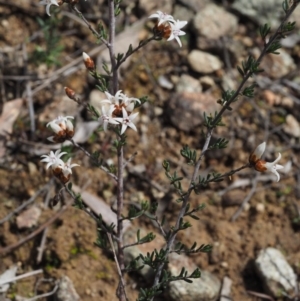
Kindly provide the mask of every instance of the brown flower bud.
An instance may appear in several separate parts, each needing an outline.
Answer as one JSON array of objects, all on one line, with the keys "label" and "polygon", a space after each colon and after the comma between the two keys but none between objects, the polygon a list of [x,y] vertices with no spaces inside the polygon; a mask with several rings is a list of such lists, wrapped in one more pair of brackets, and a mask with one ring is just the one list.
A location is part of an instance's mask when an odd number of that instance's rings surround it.
[{"label": "brown flower bud", "polygon": [[76,97],[75,91],[67,87],[64,87],[66,95],[71,99],[74,100]]},{"label": "brown flower bud", "polygon": [[60,181],[64,184],[65,184],[70,180],[71,176],[71,174],[70,174],[66,176],[62,173],[58,176],[58,177]]},{"label": "brown flower bud", "polygon": [[86,67],[89,71],[93,71],[95,69],[95,65],[93,60],[84,52],[83,52],[82,56],[83,54],[84,63]]},{"label": "brown flower bud", "polygon": [[171,33],[171,25],[170,27],[169,23],[163,23],[159,25],[158,26],[158,22],[157,22],[153,29],[153,31],[155,35],[165,39],[168,39],[170,37]]}]

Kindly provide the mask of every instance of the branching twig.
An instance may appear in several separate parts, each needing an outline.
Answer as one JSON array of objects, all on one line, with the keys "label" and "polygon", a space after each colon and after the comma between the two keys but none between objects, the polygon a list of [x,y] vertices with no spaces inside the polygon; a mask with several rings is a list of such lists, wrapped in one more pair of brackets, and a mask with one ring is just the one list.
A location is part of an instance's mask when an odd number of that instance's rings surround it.
[{"label": "branching twig", "polygon": [[38,264],[42,261],[43,253],[45,246],[47,236],[48,232],[48,227],[46,227],[43,232],[42,238],[40,244],[41,245],[37,248],[38,254],[36,261]]},{"label": "branching twig", "polygon": [[128,164],[133,160],[134,160],[134,159],[138,153],[136,152],[134,152],[130,157],[129,159],[124,162],[123,167],[124,169],[127,165]]},{"label": "branching twig", "polygon": [[[249,70],[245,75],[243,79],[238,88],[232,96],[226,103],[215,117],[210,123],[208,127],[204,145],[200,156],[195,166],[191,181],[190,182],[189,188],[182,202],[181,208],[173,231],[170,235],[170,237],[165,248],[167,255],[170,251],[173,244],[175,240],[176,235],[179,229],[180,222],[184,216],[190,195],[198,174],[201,164],[202,159],[205,153],[208,149],[212,135],[213,130],[216,125],[220,122],[222,116],[229,107],[232,102],[239,96],[240,92],[244,85],[248,80],[253,73]],[[266,54],[269,48],[279,35],[281,30],[282,26],[290,16],[295,9],[299,3],[297,1],[292,4],[289,10],[286,14],[280,25],[276,31],[270,39],[265,45],[257,61],[259,63]],[[157,268],[154,281],[152,287],[153,288],[159,285],[160,279],[164,265],[162,262]],[[151,301],[154,300],[152,296]]]},{"label": "branching twig", "polygon": [[257,180],[257,176],[256,176],[253,182],[252,187],[250,191],[243,201],[240,207],[239,208],[232,217],[231,220],[232,221],[234,222],[238,217],[243,210],[245,206],[249,201],[256,191],[258,179]]},{"label": "branching twig", "polygon": [[[86,157],[87,156],[91,159],[98,165],[98,161],[85,149],[77,143],[72,139],[70,139],[70,140],[74,146],[78,148],[85,153]],[[114,174],[110,172],[107,168],[102,165],[98,166],[98,167],[110,176],[117,182],[118,182],[118,177]]]},{"label": "branching twig", "polygon": [[[48,226],[43,232],[43,233],[40,245],[37,249],[38,249],[37,263],[40,263],[42,259],[43,252],[45,247],[46,240],[48,232]],[[45,202],[44,203],[45,208],[48,208],[49,203],[51,196],[51,190],[49,189],[45,198]],[[51,181],[53,182],[52,179]]]},{"label": "branching twig", "polygon": [[117,268],[120,280],[125,297],[126,300],[128,300],[128,298],[126,294],[125,285],[122,273],[118,260],[115,250],[111,235],[112,234],[107,233],[107,234],[110,244],[113,254],[114,258]]},{"label": "branching twig", "polygon": [[[26,99],[27,99],[29,113],[30,121],[30,125],[31,135],[33,136],[35,133],[36,128],[35,125],[35,117],[34,119],[35,114],[34,110],[32,94],[31,82],[29,81],[27,81],[26,86],[26,93],[22,93],[24,98],[24,94],[26,95]],[[25,42],[24,44],[23,42],[22,49],[23,56],[25,69],[25,74],[27,73],[28,59],[28,55]]]},{"label": "branching twig", "polygon": [[129,57],[130,56],[134,53],[136,52],[150,42],[150,41],[155,40],[155,36],[153,36],[145,40],[140,42],[138,46],[133,49],[129,52],[125,54],[123,58],[117,62],[116,66],[115,67],[117,71],[119,68]]},{"label": "branching twig", "polygon": [[79,11],[76,6],[72,5],[71,6],[74,11],[75,11],[88,27],[91,32],[95,35],[97,39],[100,39],[108,48],[109,46],[109,42],[102,37],[91,25],[86,19],[82,13],[82,12]]},{"label": "branching twig", "polygon": [[109,15],[109,23],[110,21],[109,28],[109,44],[108,48],[109,52],[111,65],[112,75],[112,85],[111,89],[112,95],[116,93],[118,89],[118,69],[116,68],[115,47],[115,5],[114,0],[110,0],[108,1]]},{"label": "branching twig", "polygon": [[58,289],[58,288],[59,287],[57,283],[51,292],[50,292],[39,295],[36,296],[25,300],[27,301],[31,301],[40,300],[42,298],[51,296],[55,294]]},{"label": "branching twig", "polygon": [[21,274],[23,275],[16,276],[10,279],[0,280],[0,286],[1,286],[8,283],[14,282],[21,279],[33,276],[44,272],[42,271],[44,270],[40,269],[38,270],[32,271],[27,273]]},{"label": "branching twig", "polygon": [[[104,225],[102,222],[100,225],[99,220],[99,218],[91,211],[89,207],[83,206],[82,210],[92,218],[97,224],[105,233],[109,233],[114,239],[114,240],[118,241],[119,239],[119,238],[108,231],[108,230]],[[75,194],[69,189],[67,185],[64,186],[64,187],[74,201],[76,201],[77,200]]]},{"label": "branching twig", "polygon": [[[296,1],[294,1],[289,10],[286,14],[282,21],[280,25],[275,32],[270,38],[268,42],[265,45],[260,55],[256,61],[258,63],[260,63],[265,55],[266,55],[268,50],[273,43],[278,37],[282,28],[282,25],[286,22],[298,5],[299,3]],[[230,105],[239,95],[243,87],[248,80],[253,74],[252,70],[248,70],[239,86],[235,92],[222,108],[214,119],[211,124],[212,127],[216,126],[220,119],[224,113],[230,106]]]},{"label": "branching twig", "polygon": [[59,211],[58,211],[49,219],[37,229],[27,236],[21,239],[17,242],[13,244],[3,248],[0,248],[0,257],[2,254],[2,256],[12,251],[25,243],[33,238],[40,233],[47,227],[50,225],[62,215],[71,204],[72,203],[68,203],[68,204],[61,207]]},{"label": "branching twig", "polygon": [[0,225],[9,220],[11,217],[19,212],[31,203],[34,202],[37,197],[44,191],[50,188],[48,187],[52,185],[52,181],[50,180],[47,184],[35,193],[34,195],[21,205],[9,213],[7,216],[0,220]]}]

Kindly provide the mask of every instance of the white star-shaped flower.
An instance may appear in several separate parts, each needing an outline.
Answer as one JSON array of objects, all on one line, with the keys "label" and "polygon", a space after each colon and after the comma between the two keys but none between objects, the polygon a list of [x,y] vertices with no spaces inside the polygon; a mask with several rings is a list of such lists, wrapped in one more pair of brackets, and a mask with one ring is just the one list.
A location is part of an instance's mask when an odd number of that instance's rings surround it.
[{"label": "white star-shaped flower", "polygon": [[102,115],[98,118],[99,124],[103,126],[104,131],[107,131],[107,127],[109,123],[112,124],[119,124],[112,116],[112,112],[114,111],[115,107],[114,105],[107,106],[103,105],[101,108],[102,112]]},{"label": "white star-shaped flower", "polygon": [[59,158],[65,154],[68,154],[65,152],[60,152],[60,150],[57,150],[55,153],[52,151],[51,150],[49,155],[43,155],[40,157],[45,157],[40,161],[48,163],[46,167],[47,170],[51,165],[51,167],[54,171],[57,167],[61,167],[64,166],[64,162]]},{"label": "white star-shaped flower", "polygon": [[281,158],[281,153],[279,153],[277,158],[275,161],[271,162],[267,162],[261,159],[266,147],[266,143],[264,142],[262,143],[256,147],[255,151],[251,154],[249,158],[249,162],[257,171],[262,172],[270,172],[275,174],[277,178],[277,183],[280,179],[280,174],[276,171],[285,168],[281,165],[277,164],[277,162],[279,162]]},{"label": "white star-shaped flower", "polygon": [[135,125],[132,121],[133,120],[137,117],[138,113],[135,113],[128,116],[128,114],[126,110],[122,106],[122,111],[123,117],[121,118],[115,118],[115,120],[116,120],[122,124],[121,132],[121,136],[126,130],[128,126],[129,127],[136,131],[137,131],[137,129]]},{"label": "white star-shaped flower", "polygon": [[157,26],[158,26],[163,23],[166,22],[171,22],[171,23],[175,22],[175,21],[172,15],[167,14],[160,11],[158,11],[155,13],[150,15],[148,18],[157,18],[158,20]]},{"label": "white star-shaped flower", "polygon": [[50,13],[50,6],[53,5],[59,6],[58,2],[56,1],[58,0],[41,0],[39,3],[39,5],[46,5],[46,11],[49,16],[51,16]]},{"label": "white star-shaped flower", "polygon": [[174,23],[170,23],[171,27],[171,32],[170,37],[166,40],[169,41],[175,39],[176,39],[181,48],[182,44],[181,41],[179,37],[186,34],[185,33],[185,32],[180,29],[185,26],[188,22],[186,21],[180,21],[178,20]]},{"label": "white star-shaped flower", "polygon": [[108,99],[105,99],[99,102],[103,104],[104,103],[118,105],[120,104],[120,94],[122,91],[123,90],[118,90],[120,91],[117,91],[115,95],[114,95],[111,94],[107,91],[104,92],[107,98]]},{"label": "white star-shaped flower", "polygon": [[81,166],[78,164],[71,164],[71,158],[69,158],[64,164],[62,167],[62,173],[63,173],[65,177],[68,177],[71,173],[72,175],[72,168],[77,166]]}]

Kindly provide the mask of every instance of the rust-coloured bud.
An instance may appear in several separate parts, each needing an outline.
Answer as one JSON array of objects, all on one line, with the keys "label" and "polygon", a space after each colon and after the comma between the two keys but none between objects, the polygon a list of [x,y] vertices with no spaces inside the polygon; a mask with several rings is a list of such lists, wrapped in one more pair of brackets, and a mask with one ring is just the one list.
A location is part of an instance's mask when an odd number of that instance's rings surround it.
[{"label": "rust-coloured bud", "polygon": [[153,29],[154,34],[162,38],[168,39],[170,36],[172,31],[171,27],[169,23],[163,23],[159,25],[158,26],[158,22],[157,22]]},{"label": "rust-coloured bud", "polygon": [[84,52],[83,51],[83,55],[82,53],[83,57],[84,63],[86,67],[89,71],[93,71],[95,68],[95,64],[93,60]]},{"label": "rust-coloured bud", "polygon": [[262,155],[264,152],[266,147],[266,143],[264,142],[262,143],[256,147],[256,149],[250,154],[249,159],[249,163],[252,165],[250,166],[255,166],[256,163],[261,159]]},{"label": "rust-coloured bud", "polygon": [[54,169],[52,169],[52,172],[54,176],[59,177],[59,176],[62,172],[62,168],[61,167],[57,167]]},{"label": "rust-coloured bud", "polygon": [[259,171],[260,172],[265,172],[267,169],[266,165],[266,161],[260,160],[259,160],[255,163],[255,167],[254,165],[255,170]]},{"label": "rust-coloured bud", "polygon": [[70,180],[71,176],[71,174],[69,174],[66,176],[62,173],[61,173],[58,178],[59,178],[60,181],[64,184],[65,184]]},{"label": "rust-coloured bud", "polygon": [[67,87],[64,87],[66,95],[71,99],[74,100],[76,98],[76,94],[75,91]]},{"label": "rust-coloured bud", "polygon": [[74,130],[68,130],[67,128],[66,133],[66,137],[67,139],[71,139],[74,135],[75,131],[74,133]]}]

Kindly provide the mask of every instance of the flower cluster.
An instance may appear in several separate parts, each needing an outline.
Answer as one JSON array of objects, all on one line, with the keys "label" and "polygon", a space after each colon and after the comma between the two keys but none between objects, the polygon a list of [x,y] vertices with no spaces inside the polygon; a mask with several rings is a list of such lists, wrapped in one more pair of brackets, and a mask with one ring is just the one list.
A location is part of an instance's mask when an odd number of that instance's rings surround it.
[{"label": "flower cluster", "polygon": [[185,33],[185,32],[181,30],[187,23],[187,21],[183,21],[175,20],[173,16],[167,14],[160,11],[157,11],[156,13],[149,16],[149,18],[157,18],[158,20],[156,24],[153,29],[155,35],[160,38],[164,38],[168,41],[175,39],[181,47],[182,45],[181,41],[179,37],[186,34]]},{"label": "flower cluster", "polygon": [[42,155],[43,159],[40,161],[47,163],[46,169],[51,168],[54,176],[58,178],[63,184],[67,183],[70,179],[72,172],[72,168],[76,166],[80,166],[77,164],[71,164],[71,158],[68,159],[65,163],[60,157],[68,153],[64,152],[60,152],[60,150],[58,150],[54,153],[52,150],[49,155]]},{"label": "flower cluster", "polygon": [[48,140],[56,143],[63,142],[67,139],[71,139],[74,135],[74,128],[72,122],[68,119],[74,119],[74,117],[73,116],[69,116],[63,117],[65,116],[60,116],[55,119],[47,124],[46,126],[51,128],[55,134],[54,136],[48,137]]},{"label": "flower cluster", "polygon": [[280,179],[280,174],[276,171],[283,168],[283,166],[282,165],[276,164],[281,159],[281,155],[280,152],[277,158],[274,162],[267,162],[261,159],[266,147],[266,142],[264,142],[259,145],[256,148],[251,154],[249,158],[249,162],[251,166],[255,168],[255,170],[259,171],[260,172],[271,172],[275,174],[277,178],[277,183]]},{"label": "flower cluster", "polygon": [[131,113],[134,109],[136,103],[140,103],[140,100],[137,98],[129,97],[122,93],[122,90],[119,90],[115,95],[111,95],[110,93],[106,91],[105,94],[107,98],[101,101],[101,107],[102,115],[98,119],[99,123],[103,126],[104,131],[106,131],[109,123],[115,125],[120,124],[122,125],[120,134],[122,135],[126,130],[128,126],[129,127],[136,131],[138,130],[133,122],[133,120],[137,117],[138,113]]},{"label": "flower cluster", "polygon": [[[70,157],[66,163],[60,158],[64,155],[68,153],[64,152],[61,152],[58,150],[54,153],[52,150],[49,155],[43,155],[40,157],[44,158],[40,161],[47,163],[46,169],[51,168],[54,176],[58,178],[63,184],[67,183],[70,179],[72,172],[72,168],[80,165],[76,164],[71,164],[71,159]],[[49,141],[57,143],[59,142],[63,142],[67,139],[71,139],[74,134],[74,128],[72,122],[68,119],[74,119],[74,116],[60,116],[48,123],[47,126],[51,128],[55,134],[54,136],[48,137]]]}]

